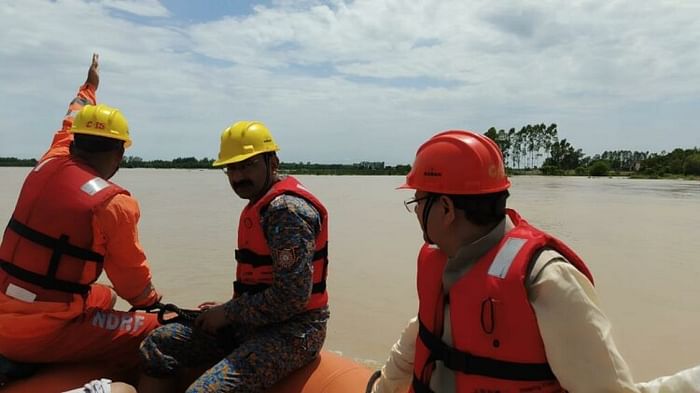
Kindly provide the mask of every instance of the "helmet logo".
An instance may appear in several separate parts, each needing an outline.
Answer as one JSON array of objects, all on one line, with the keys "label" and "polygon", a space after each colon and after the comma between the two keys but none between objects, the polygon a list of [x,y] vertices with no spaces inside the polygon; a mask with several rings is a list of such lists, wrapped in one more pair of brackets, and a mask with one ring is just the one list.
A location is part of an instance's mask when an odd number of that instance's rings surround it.
[{"label": "helmet logo", "polygon": [[435,170],[436,169],[430,168],[423,172],[423,175],[429,177],[438,177],[442,176],[442,173]]},{"label": "helmet logo", "polygon": [[488,169],[488,175],[493,178],[499,178],[504,176],[504,174],[497,165],[490,165]]},{"label": "helmet logo", "polygon": [[244,220],[244,226],[247,228],[252,228],[252,220],[250,218],[246,217]]},{"label": "helmet logo", "polygon": [[86,127],[89,128],[101,129],[105,129],[105,125],[104,123],[95,121],[96,122],[90,121],[89,121],[86,123]]}]

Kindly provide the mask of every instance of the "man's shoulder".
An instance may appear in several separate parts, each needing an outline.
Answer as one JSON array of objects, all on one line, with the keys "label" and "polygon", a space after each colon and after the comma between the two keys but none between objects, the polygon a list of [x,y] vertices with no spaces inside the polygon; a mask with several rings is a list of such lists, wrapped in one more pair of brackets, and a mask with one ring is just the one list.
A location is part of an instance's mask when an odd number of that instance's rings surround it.
[{"label": "man's shoulder", "polygon": [[101,205],[96,208],[96,213],[105,213],[117,216],[121,216],[124,215],[138,217],[140,214],[140,208],[137,200],[127,192],[119,192],[107,199]]},{"label": "man's shoulder", "polygon": [[134,205],[138,208],[138,203],[137,199],[132,196],[128,191],[122,188],[117,185],[119,188],[120,192],[115,193],[115,195],[110,198],[108,202],[117,204],[121,204]]},{"label": "man's shoulder", "polygon": [[299,215],[310,218],[319,216],[318,210],[313,205],[310,201],[298,195],[285,193],[277,196],[271,200],[266,208],[266,214],[286,212]]},{"label": "man's shoulder", "polygon": [[544,248],[539,252],[531,262],[530,269],[525,283],[527,287],[535,285],[536,283],[546,279],[553,279],[565,276],[582,274],[566,257],[556,250],[549,248]]},{"label": "man's shoulder", "polygon": [[300,196],[291,194],[284,194],[274,197],[263,211],[261,215],[263,227],[267,228],[271,227],[286,226],[295,227],[299,225],[307,225],[314,229],[314,232],[318,232],[321,228],[322,224],[321,216],[312,203]]}]

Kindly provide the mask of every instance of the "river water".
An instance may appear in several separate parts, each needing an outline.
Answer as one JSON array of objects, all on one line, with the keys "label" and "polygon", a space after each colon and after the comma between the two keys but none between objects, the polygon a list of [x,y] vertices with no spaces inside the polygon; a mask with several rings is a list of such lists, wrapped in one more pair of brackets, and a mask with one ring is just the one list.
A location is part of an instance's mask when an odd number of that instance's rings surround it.
[{"label": "river water", "polygon": [[[579,177],[551,177],[519,176],[512,179],[510,204],[532,223],[564,240],[586,260],[594,275],[603,309],[612,321],[615,340],[637,379],[642,381],[700,363],[700,243],[698,236],[700,225],[700,182],[671,180],[594,179]],[[322,200],[330,212],[330,266],[329,287],[332,311],[326,348],[368,363],[383,361],[408,319],[416,313],[415,259],[422,240],[415,216],[406,212],[401,202],[413,193],[393,189],[403,181],[401,177],[323,176],[299,176],[300,180]],[[140,238],[152,266],[155,283],[167,300],[189,308],[207,300],[225,300],[230,297],[234,271],[233,254],[238,216],[244,204],[232,192],[223,173],[215,170],[177,170],[123,169],[112,179],[131,191],[141,204]],[[28,168],[0,168],[0,220],[8,219]]]}]

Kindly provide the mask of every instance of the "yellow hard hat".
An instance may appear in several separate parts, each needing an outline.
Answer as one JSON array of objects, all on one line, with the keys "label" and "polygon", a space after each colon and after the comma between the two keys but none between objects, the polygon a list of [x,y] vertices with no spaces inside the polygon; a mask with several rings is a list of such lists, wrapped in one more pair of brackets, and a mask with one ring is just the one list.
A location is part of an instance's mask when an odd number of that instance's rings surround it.
[{"label": "yellow hard hat", "polygon": [[224,130],[221,135],[220,150],[218,158],[212,165],[216,167],[238,162],[242,161],[261,153],[278,151],[279,149],[267,127],[262,122],[256,121],[240,121],[233,124]]},{"label": "yellow hard hat", "polygon": [[131,146],[132,142],[129,133],[129,129],[127,120],[118,109],[101,104],[97,105],[86,105],[79,111],[74,120],[70,131],[75,134],[82,134],[93,135],[108,138],[122,140],[125,148]]}]

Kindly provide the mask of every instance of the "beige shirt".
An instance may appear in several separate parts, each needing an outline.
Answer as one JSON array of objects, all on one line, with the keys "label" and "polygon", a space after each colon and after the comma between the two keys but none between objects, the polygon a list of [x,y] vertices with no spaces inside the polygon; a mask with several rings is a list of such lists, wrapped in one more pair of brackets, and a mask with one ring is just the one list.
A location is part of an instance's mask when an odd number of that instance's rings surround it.
[{"label": "beige shirt", "polygon": [[[610,322],[600,308],[596,292],[591,282],[556,251],[546,250],[539,255],[526,282],[530,302],[535,312],[550,367],[563,388],[572,393],[621,393],[634,392],[641,393],[700,392],[700,366],[680,372],[672,376],[659,378],[647,383],[634,384],[628,366],[617,349],[612,337]],[[393,347],[389,357],[382,369],[382,375],[373,388],[372,393],[398,393],[407,391],[412,378],[416,336],[418,331],[417,319],[413,317]],[[446,291],[462,276],[466,273],[483,254],[496,245],[513,226],[508,217],[484,237],[460,249],[455,257],[448,260],[443,276],[443,285]],[[437,362],[430,384],[432,390],[436,392],[455,392],[454,373],[444,367],[441,362]],[[451,344],[451,334],[449,330],[449,305],[446,305],[443,341]]]}]

